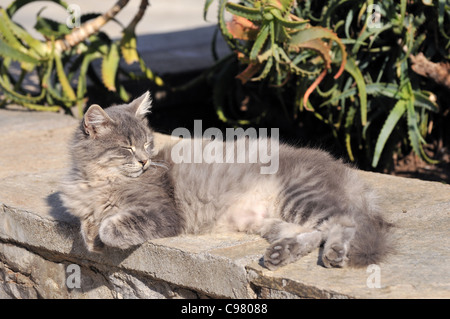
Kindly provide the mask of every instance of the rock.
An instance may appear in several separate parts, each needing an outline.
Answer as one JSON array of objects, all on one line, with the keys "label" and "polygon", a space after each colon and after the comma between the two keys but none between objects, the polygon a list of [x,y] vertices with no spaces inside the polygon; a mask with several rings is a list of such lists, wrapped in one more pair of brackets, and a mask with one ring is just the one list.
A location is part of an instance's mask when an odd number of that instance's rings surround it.
[{"label": "rock", "polygon": [[[79,232],[79,223],[66,212],[59,198],[58,183],[68,164],[67,143],[78,122],[64,115],[0,110],[0,238],[0,298],[260,298],[450,298],[449,266],[450,244],[448,240],[450,225],[450,185],[362,172],[361,176],[379,192],[381,206],[387,216],[396,226],[397,251],[384,262],[365,269],[326,269],[319,264],[321,248],[295,263],[271,272],[262,267],[260,260],[268,244],[260,237],[238,233],[185,236],[153,240],[133,249],[123,250],[108,249],[102,254],[90,253],[84,247]],[[161,145],[171,139],[166,136],[158,135],[157,139]]]}]

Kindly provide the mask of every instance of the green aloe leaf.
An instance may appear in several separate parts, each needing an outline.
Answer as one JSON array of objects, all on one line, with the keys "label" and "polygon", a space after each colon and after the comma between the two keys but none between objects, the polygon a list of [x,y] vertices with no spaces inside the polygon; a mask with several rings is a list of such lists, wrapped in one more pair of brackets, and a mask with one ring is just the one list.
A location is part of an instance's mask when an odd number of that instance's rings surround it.
[{"label": "green aloe leaf", "polygon": [[119,87],[119,88],[118,92],[121,99],[126,102],[129,102],[130,98],[131,98],[129,93],[126,90],[124,86],[120,84]]},{"label": "green aloe leaf", "polygon": [[7,15],[4,9],[0,8],[0,38],[3,38],[5,42],[12,46],[14,48],[23,52],[25,48],[24,48],[22,44],[16,37],[10,28],[9,20]]},{"label": "green aloe leaf", "polygon": [[[2,39],[0,37],[0,56],[7,57],[8,57],[16,61],[23,63],[28,63],[34,66],[39,64],[40,62],[41,61],[25,53],[18,49],[11,46],[6,42]],[[27,69],[30,71],[29,67]]]},{"label": "green aloe leaf", "polygon": [[329,48],[326,44],[325,42],[318,38],[315,39],[312,39],[299,44],[295,47],[297,49],[295,50],[304,49],[309,49],[315,51],[320,54],[326,65],[326,69],[331,67],[332,59]]},{"label": "green aloe leaf", "polygon": [[64,67],[60,56],[56,54],[55,54],[54,58],[56,68],[56,72],[60,83],[62,88],[63,97],[67,97],[66,98],[73,103],[76,101],[76,96],[74,91],[71,86],[69,81],[64,70]]},{"label": "green aloe leaf", "polygon": [[357,108],[353,107],[351,107],[347,113],[345,124],[345,143],[347,151],[347,153],[351,161],[354,162],[355,159],[353,153],[351,146],[351,129],[353,125],[354,119],[355,116],[357,112]]},{"label": "green aloe leaf", "polygon": [[272,68],[273,64],[273,58],[274,57],[270,56],[269,57],[267,60],[263,70],[258,77],[251,79],[253,81],[259,81],[267,77],[267,76]]},{"label": "green aloe leaf", "polygon": [[[408,98],[404,93],[399,90],[399,86],[397,84],[389,83],[371,83],[366,85],[366,91],[367,95],[378,96],[384,96],[390,98],[397,99],[406,99]],[[437,113],[439,109],[436,103],[431,101],[429,97],[430,92],[422,92],[417,90],[413,92],[414,98],[414,103],[415,107],[419,107]],[[343,98],[348,98],[354,96],[357,92],[357,88],[351,88],[344,91],[340,94],[335,95],[330,99],[322,103],[320,106],[331,104]]]},{"label": "green aloe leaf", "polygon": [[[42,81],[42,86],[45,87],[48,93],[47,96],[47,101],[52,104],[54,99],[58,100],[66,106],[72,106],[74,102],[74,99],[71,99],[66,96],[64,96],[60,93],[60,89],[55,88],[51,80],[51,76],[53,69],[53,64],[62,65],[60,57],[57,59],[56,55],[53,48],[50,55],[48,62],[48,68],[46,73]],[[64,71],[62,68],[62,74],[58,75],[58,72],[60,72],[59,67],[56,67],[57,74],[58,78],[60,75],[68,81]],[[56,86],[61,86],[62,88],[61,82],[57,82]],[[55,61],[60,60],[57,62]]]},{"label": "green aloe leaf", "polygon": [[[22,7],[32,2],[34,2],[37,0],[15,0],[8,6],[7,11],[8,15],[11,17]],[[57,0],[42,0],[45,1],[53,2],[62,6],[65,8],[69,7],[68,6],[68,5],[65,1]]]},{"label": "green aloe leaf", "polygon": [[263,17],[260,10],[256,8],[252,8],[243,6],[235,3],[226,3],[226,10],[232,14],[240,16],[252,21],[261,21]]},{"label": "green aloe leaf", "polygon": [[[3,8],[0,8],[0,38],[4,38],[11,46],[25,54],[34,58],[39,59],[45,55],[48,51],[48,50],[44,43],[34,38],[26,31],[13,22],[11,20],[6,12]],[[24,44],[28,45],[28,49],[25,45]]]},{"label": "green aloe leaf", "polygon": [[220,31],[230,49],[239,51],[248,54],[248,50],[245,46],[241,44],[239,40],[234,38],[234,37],[229,31],[227,26],[227,22],[225,18],[225,14],[227,2],[229,0],[219,0],[219,6],[218,23]]},{"label": "green aloe leaf", "polygon": [[372,163],[372,167],[377,167],[382,152],[387,141],[393,130],[397,124],[400,119],[406,111],[407,106],[407,102],[404,100],[399,100],[389,114],[378,136],[373,158]]},{"label": "green aloe leaf", "polygon": [[342,56],[340,68],[333,78],[337,79],[341,75],[344,70],[347,60],[347,53],[344,45],[340,38],[332,31],[328,29],[321,27],[312,27],[305,29],[301,30],[292,35],[289,41],[289,46],[290,50],[296,50],[296,48],[303,43],[310,41],[314,39],[329,39],[337,43],[341,51]]},{"label": "green aloe leaf", "polygon": [[206,22],[206,18],[208,10],[210,6],[214,0],[206,0],[204,5],[203,14],[203,18]]},{"label": "green aloe leaf", "polygon": [[120,42],[120,49],[123,57],[126,63],[129,65],[139,61],[139,56],[137,50],[137,41],[136,36],[134,30],[126,29],[125,28],[123,35],[123,36]]},{"label": "green aloe leaf", "polygon": [[294,0],[276,0],[276,5],[278,8],[278,3],[281,4],[281,9],[283,13],[286,13],[292,6],[294,2]]},{"label": "green aloe leaf", "polygon": [[[277,62],[281,62],[281,59],[285,62],[286,63],[288,64],[291,71],[297,74],[301,74],[303,76],[317,76],[320,72],[320,70],[310,71],[301,68],[296,65],[289,57],[283,49],[284,48],[277,47],[276,49],[277,55],[273,55],[277,61]],[[278,58],[277,60],[277,56],[281,57],[282,58],[280,59]]]},{"label": "green aloe leaf", "polygon": [[141,70],[148,79],[152,81],[157,85],[159,86],[163,86],[164,84],[164,82],[162,78],[158,76],[153,73],[150,68],[148,68],[145,62],[140,55],[139,57],[138,55],[138,60]]},{"label": "green aloe leaf", "polygon": [[78,79],[77,94],[77,98],[79,99],[83,98],[86,91],[86,76],[88,69],[89,66],[92,61],[96,59],[101,58],[102,55],[98,52],[92,52],[85,55],[82,62],[80,66],[80,73]]},{"label": "green aloe leaf", "polygon": [[345,66],[345,70],[355,79],[356,84],[358,88],[360,103],[361,122],[364,127],[367,122],[367,98],[366,85],[362,74],[359,68],[353,58],[348,58],[347,62]]},{"label": "green aloe leaf", "polygon": [[6,76],[5,78],[0,77],[0,87],[3,88],[2,92],[14,101],[21,104],[24,103],[37,103],[42,100],[42,99],[45,94],[45,90],[42,90],[40,95],[34,97],[29,95],[25,95],[21,94],[14,90],[14,84],[10,83]]},{"label": "green aloe leaf", "polygon": [[40,16],[40,14],[45,7],[39,11],[37,15],[36,22],[35,26],[34,27],[38,32],[45,36],[49,38],[53,36],[57,38],[61,37],[70,33],[71,31],[67,26],[65,23],[60,23],[56,21],[46,18]]},{"label": "green aloe leaf", "polygon": [[106,88],[111,91],[116,91],[116,76],[120,60],[119,49],[117,43],[112,43],[107,54],[103,59],[101,67],[102,81]]},{"label": "green aloe leaf", "polygon": [[439,112],[439,108],[437,104],[434,102],[430,100],[430,95],[427,96],[424,92],[419,91],[415,90],[417,91],[414,91],[414,106],[416,107],[420,107],[432,112],[437,113]]},{"label": "green aloe leaf", "polygon": [[417,119],[416,112],[414,106],[414,102],[415,101],[411,100],[407,102],[407,117],[408,131],[408,135],[410,142],[410,144],[417,155],[425,161],[431,164],[436,164],[440,161],[433,160],[427,156],[421,144],[426,144],[426,143],[420,132]]},{"label": "green aloe leaf", "polygon": [[447,34],[444,26],[445,16],[446,15],[448,15],[449,17],[447,18],[450,18],[450,14],[449,15],[448,7],[446,10],[446,2],[448,2],[448,0],[438,0],[438,23],[441,34],[447,39],[450,39],[450,35]]},{"label": "green aloe leaf", "polygon": [[24,102],[23,101],[22,105],[30,109],[37,111],[57,112],[61,111],[61,107],[57,105],[43,105],[30,103]]},{"label": "green aloe leaf", "polygon": [[273,24],[271,23],[263,26],[258,34],[256,39],[253,45],[252,49],[250,53],[250,60],[253,61],[257,61],[257,59],[258,55],[265,43],[269,35],[270,26]]},{"label": "green aloe leaf", "polygon": [[287,19],[283,18],[279,10],[275,9],[273,9],[270,11],[277,21],[278,23],[284,27],[295,29],[299,28],[303,26],[309,22],[309,20],[293,21],[285,20]]},{"label": "green aloe leaf", "polygon": [[83,112],[83,103],[84,103],[83,99],[85,95],[87,90],[87,86],[86,82],[87,78],[87,73],[90,63],[96,59],[101,58],[102,55],[98,51],[94,51],[94,52],[86,54],[84,57],[80,67],[80,71],[78,79],[77,92],[77,97],[78,101],[77,105],[78,109],[78,116],[82,118]]}]

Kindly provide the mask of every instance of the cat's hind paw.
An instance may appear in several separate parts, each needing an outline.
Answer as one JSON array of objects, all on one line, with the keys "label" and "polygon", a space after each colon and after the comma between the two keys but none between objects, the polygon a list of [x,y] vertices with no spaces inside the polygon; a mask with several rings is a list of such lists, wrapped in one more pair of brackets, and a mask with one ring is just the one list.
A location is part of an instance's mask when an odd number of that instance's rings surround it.
[{"label": "cat's hind paw", "polygon": [[273,243],[266,251],[264,257],[264,266],[271,270],[275,270],[280,267],[290,263],[298,259],[299,244],[295,238],[284,238]]},{"label": "cat's hind paw", "polygon": [[264,264],[269,270],[274,270],[281,266],[294,262],[306,255],[319,246],[322,240],[322,234],[318,231],[313,231],[311,232],[301,233],[294,237],[290,238],[283,238],[276,241],[267,249],[264,258]]},{"label": "cat's hind paw", "polygon": [[347,250],[343,245],[339,244],[334,244],[327,247],[325,247],[324,252],[322,258],[322,260],[326,268],[336,267],[340,268],[346,266],[348,259],[347,254]]}]

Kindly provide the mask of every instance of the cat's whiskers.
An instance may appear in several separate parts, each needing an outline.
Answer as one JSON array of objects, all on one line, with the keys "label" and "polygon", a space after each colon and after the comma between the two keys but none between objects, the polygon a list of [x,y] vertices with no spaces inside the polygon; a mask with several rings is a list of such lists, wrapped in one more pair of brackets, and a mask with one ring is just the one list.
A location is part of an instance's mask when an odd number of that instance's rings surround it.
[{"label": "cat's whiskers", "polygon": [[160,167],[165,169],[167,170],[170,168],[163,162],[158,162],[150,161],[150,166]]}]

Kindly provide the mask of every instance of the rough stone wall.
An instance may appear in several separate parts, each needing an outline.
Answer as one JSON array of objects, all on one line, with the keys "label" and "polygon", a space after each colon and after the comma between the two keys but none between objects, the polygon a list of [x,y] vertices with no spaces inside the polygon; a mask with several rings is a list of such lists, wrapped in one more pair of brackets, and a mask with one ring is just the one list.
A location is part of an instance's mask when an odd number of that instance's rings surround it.
[{"label": "rough stone wall", "polygon": [[[99,264],[87,263],[81,265],[46,252],[40,254],[10,243],[0,242],[0,298],[43,298],[47,299],[60,298],[123,298],[127,299],[140,298],[187,298],[191,299],[206,297],[191,290],[171,285],[166,282],[155,280],[141,274],[129,272]],[[79,282],[75,279],[78,271],[80,275]]]},{"label": "rough stone wall", "polygon": [[[67,145],[73,130],[77,124],[73,119],[55,114],[24,112],[17,113],[0,110],[0,153],[0,249],[0,298],[425,298],[450,298],[449,266],[450,250],[449,234],[450,224],[450,186],[442,184],[364,172],[359,173],[379,194],[380,205],[389,220],[395,224],[396,252],[384,262],[367,269],[326,269],[320,263],[321,250],[317,249],[297,262],[273,271],[261,267],[261,259],[269,243],[259,237],[237,233],[184,236],[154,240],[135,248],[123,251],[107,248],[103,254],[90,253],[85,249],[79,231],[79,223],[64,210],[58,192],[60,179],[68,167]],[[156,142],[162,144],[170,140],[169,136],[157,135]],[[79,270],[79,286],[74,277],[75,269]],[[376,277],[377,281],[374,285],[369,280]]]}]

